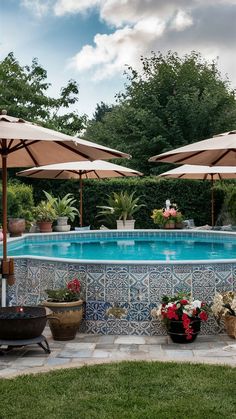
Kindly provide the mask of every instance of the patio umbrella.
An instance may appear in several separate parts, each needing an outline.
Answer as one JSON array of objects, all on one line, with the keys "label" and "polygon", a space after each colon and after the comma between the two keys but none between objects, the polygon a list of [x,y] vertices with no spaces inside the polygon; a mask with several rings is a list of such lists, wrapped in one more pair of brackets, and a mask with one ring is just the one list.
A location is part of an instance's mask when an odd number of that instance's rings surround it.
[{"label": "patio umbrella", "polygon": [[167,162],[181,164],[187,164],[216,166],[236,166],[236,131],[232,131],[220,134],[209,139],[204,140],[197,142],[154,156],[149,159],[150,162]]},{"label": "patio umbrella", "polygon": [[186,164],[171,170],[163,173],[158,176],[163,177],[184,179],[211,180],[211,214],[212,226],[214,226],[214,196],[213,185],[215,180],[219,180],[236,178],[236,167],[230,166],[212,166],[188,165]]},{"label": "patio umbrella", "polygon": [[96,179],[118,177],[141,176],[142,173],[129,168],[108,162],[99,160],[89,161],[73,162],[58,164],[36,167],[22,171],[16,174],[19,176],[24,176],[32,178],[63,179],[79,179],[80,191],[80,225],[82,228],[83,222],[83,207],[82,184],[82,179]]},{"label": "patio umbrella", "polygon": [[72,137],[53,130],[42,127],[19,118],[12,117],[7,115],[5,110],[1,112],[0,119],[0,144],[2,176],[2,197],[3,219],[3,257],[1,270],[3,278],[10,275],[13,269],[12,264],[7,259],[7,242],[6,238],[7,228],[7,167],[29,167],[33,165],[37,166],[47,164],[63,162],[67,162],[73,160],[79,161],[83,160],[106,159],[121,157],[130,157],[129,155],[88,141]]}]

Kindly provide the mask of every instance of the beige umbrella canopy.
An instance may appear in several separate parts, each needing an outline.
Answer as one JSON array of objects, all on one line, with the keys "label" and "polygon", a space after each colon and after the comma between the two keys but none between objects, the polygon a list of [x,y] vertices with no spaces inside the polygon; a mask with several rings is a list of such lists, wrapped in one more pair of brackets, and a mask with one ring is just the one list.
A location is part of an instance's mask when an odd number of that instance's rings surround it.
[{"label": "beige umbrella canopy", "polygon": [[76,138],[42,127],[19,118],[16,118],[6,115],[6,111],[2,111],[0,118],[0,149],[1,155],[0,166],[2,169],[2,196],[3,218],[3,251],[2,274],[5,276],[9,275],[10,264],[7,258],[7,245],[6,241],[7,223],[7,167],[24,167],[37,166],[45,164],[59,163],[63,162],[100,159],[108,159],[120,157],[130,157],[129,155],[91,142]]},{"label": "beige umbrella canopy", "polygon": [[22,171],[16,174],[19,176],[24,176],[32,178],[51,179],[79,179],[80,185],[80,225],[82,228],[83,222],[83,207],[82,184],[82,179],[94,179],[109,178],[118,177],[141,176],[142,173],[126,167],[104,161],[98,160],[93,161],[89,161],[73,162],[58,164],[36,167]]},{"label": "beige umbrella canopy", "polygon": [[209,180],[212,182],[211,195],[211,212],[212,226],[214,226],[214,199],[213,184],[214,180],[219,180],[236,178],[236,167],[230,166],[212,166],[188,165],[186,164],[171,170],[163,173],[158,176],[163,177],[184,179]]},{"label": "beige umbrella canopy", "polygon": [[150,162],[167,162],[181,164],[187,164],[216,166],[236,166],[236,131],[231,131],[226,133],[220,134],[212,138],[187,145],[158,155],[154,156],[149,159]]}]

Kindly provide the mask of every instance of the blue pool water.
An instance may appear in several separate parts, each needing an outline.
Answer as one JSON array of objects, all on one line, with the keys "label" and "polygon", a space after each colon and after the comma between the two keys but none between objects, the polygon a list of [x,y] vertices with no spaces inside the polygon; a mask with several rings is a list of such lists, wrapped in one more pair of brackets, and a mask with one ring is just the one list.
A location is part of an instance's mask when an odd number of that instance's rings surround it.
[{"label": "blue pool water", "polygon": [[228,237],[224,238],[214,237],[169,237],[165,238],[155,235],[152,237],[129,237],[93,238],[95,239],[88,238],[74,237],[69,239],[45,240],[41,239],[36,241],[32,239],[18,241],[9,245],[8,252],[8,256],[31,256],[83,260],[91,260],[138,261],[142,260],[155,261],[174,261],[203,260],[236,259],[236,238]]}]

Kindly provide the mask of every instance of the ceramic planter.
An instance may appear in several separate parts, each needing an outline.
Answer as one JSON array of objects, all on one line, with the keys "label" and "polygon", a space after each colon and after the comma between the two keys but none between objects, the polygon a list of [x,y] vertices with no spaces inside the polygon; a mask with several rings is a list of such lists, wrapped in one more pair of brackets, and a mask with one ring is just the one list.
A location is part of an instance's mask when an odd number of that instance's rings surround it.
[{"label": "ceramic planter", "polygon": [[200,332],[201,322],[200,318],[196,318],[192,320],[191,319],[190,326],[192,327],[193,331],[191,338],[192,339],[187,339],[187,336],[185,330],[183,326],[183,322],[180,320],[170,320],[169,326],[168,327],[168,331],[167,331],[172,341],[176,343],[189,343],[193,342],[196,338],[199,332]]},{"label": "ceramic planter", "polygon": [[21,236],[24,231],[26,226],[25,219],[21,218],[9,218],[8,223],[8,230],[9,232],[11,237],[16,237]]},{"label": "ceramic planter", "polygon": [[228,315],[226,315],[224,319],[225,323],[225,328],[228,335],[233,338],[236,339],[236,316]]},{"label": "ceramic planter", "polygon": [[57,220],[57,224],[54,228],[55,231],[60,232],[65,232],[70,231],[71,226],[67,224],[68,220],[68,217],[58,217]]},{"label": "ceramic planter", "polygon": [[118,220],[116,221],[117,223],[117,229],[122,230],[132,230],[134,229],[135,221],[136,220],[126,220],[124,223],[123,220]]},{"label": "ceramic planter", "polygon": [[45,301],[41,304],[45,307],[50,308],[51,312],[48,317],[49,325],[54,340],[71,340],[75,338],[78,329],[82,318],[82,314],[83,300],[76,300],[78,301],[66,302],[55,302]]}]

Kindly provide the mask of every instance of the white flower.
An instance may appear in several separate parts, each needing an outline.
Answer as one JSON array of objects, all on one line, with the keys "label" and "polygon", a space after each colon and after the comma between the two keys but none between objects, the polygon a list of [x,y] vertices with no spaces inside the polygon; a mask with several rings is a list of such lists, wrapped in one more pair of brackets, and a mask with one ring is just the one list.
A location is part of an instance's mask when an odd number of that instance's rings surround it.
[{"label": "white flower", "polygon": [[201,308],[201,305],[203,303],[199,300],[194,300],[192,303],[193,308]]}]

